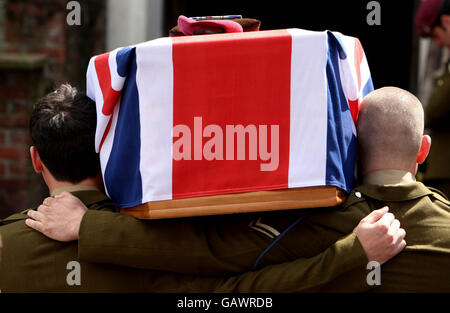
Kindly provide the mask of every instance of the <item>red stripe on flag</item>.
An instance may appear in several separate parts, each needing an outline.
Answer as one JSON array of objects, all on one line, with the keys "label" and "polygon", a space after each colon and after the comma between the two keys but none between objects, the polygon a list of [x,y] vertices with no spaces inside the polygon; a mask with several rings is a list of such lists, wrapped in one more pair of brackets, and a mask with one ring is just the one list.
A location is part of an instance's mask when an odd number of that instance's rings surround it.
[{"label": "red stripe on flag", "polygon": [[[172,195],[174,199],[186,197],[274,189],[288,188],[289,156],[290,90],[290,81],[292,38],[286,30],[268,31],[183,37],[173,37],[174,94],[173,99],[173,125],[186,125],[191,131],[191,160],[173,160],[173,186]],[[246,134],[245,160],[237,160],[237,137],[234,138],[234,160],[226,159],[226,129],[227,125],[256,126],[258,139],[256,160],[250,160],[249,144],[250,140]],[[261,159],[259,138],[261,133],[260,125],[267,125],[267,145],[270,152],[271,140],[271,125],[279,125],[278,166],[275,171],[261,171],[261,165],[269,162]],[[202,149],[212,137],[201,138],[204,128],[211,124],[218,126],[222,131],[223,160],[207,160],[200,150],[195,151],[195,141],[200,142]],[[202,130],[195,130],[194,117],[201,117]],[[197,156],[201,160],[193,160]]]},{"label": "red stripe on flag", "polygon": [[103,135],[100,143],[99,150],[100,151],[110,129],[112,120],[112,114],[114,110],[114,107],[118,100],[120,96],[121,92],[113,89],[111,83],[111,74],[109,66],[109,52],[104,54],[97,56],[94,61],[96,71],[101,91],[102,91],[103,101],[102,113],[107,116],[111,114],[110,119]]},{"label": "red stripe on flag", "polygon": [[101,140],[99,147],[99,152],[101,151],[103,144],[110,130],[112,122],[112,114],[109,119],[108,123]]},{"label": "red stripe on flag", "polygon": [[103,97],[103,102],[102,113],[105,115],[109,115],[113,113],[114,107],[118,100],[120,95],[120,91],[114,90],[111,85],[111,75],[109,65],[109,53],[105,53],[96,57],[94,63],[95,61],[95,67],[100,87]]},{"label": "red stripe on flag", "polygon": [[349,100],[349,105],[352,118],[356,126],[359,112],[360,101],[359,100],[359,95],[361,91],[361,65],[364,57],[364,53],[363,48],[359,40],[360,39],[355,38],[354,56],[355,68],[357,77],[358,87],[358,98],[354,100]]},{"label": "red stripe on flag", "polygon": [[355,38],[355,48],[354,52],[355,62],[355,66],[358,82],[358,93],[361,89],[361,66],[364,56],[364,52],[361,44],[359,40],[360,39]]}]

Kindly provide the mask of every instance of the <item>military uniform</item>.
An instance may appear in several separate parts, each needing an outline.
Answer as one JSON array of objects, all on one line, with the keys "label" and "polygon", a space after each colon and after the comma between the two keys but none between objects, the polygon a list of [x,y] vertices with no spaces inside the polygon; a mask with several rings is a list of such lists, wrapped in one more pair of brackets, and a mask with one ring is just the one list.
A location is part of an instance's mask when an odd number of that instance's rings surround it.
[{"label": "military uniform", "polygon": [[365,253],[356,237],[352,232],[359,222],[369,212],[356,212],[350,219],[347,212],[335,207],[321,209],[288,211],[258,214],[246,214],[159,220],[140,220],[124,214],[88,210],[84,216],[80,226],[78,248],[80,259],[87,262],[104,263],[111,263],[119,265],[197,275],[227,275],[236,274],[252,270],[257,260],[270,245],[289,227],[298,219],[303,217],[305,213],[310,214],[291,230],[260,259],[259,266],[275,264],[302,258],[308,258],[323,252],[341,238],[342,244],[349,247],[353,254],[347,255],[349,260],[354,259],[361,263],[367,264]]},{"label": "military uniform", "polygon": [[[158,272],[146,271],[105,264],[90,264],[78,260],[77,242],[63,243],[52,240],[25,225],[24,221],[27,217],[27,210],[0,221],[0,234],[3,244],[0,262],[0,291],[5,292],[149,292],[157,290],[164,292],[181,292],[189,288],[191,278],[187,276],[176,276]],[[78,192],[76,187],[71,190],[90,210],[117,211],[115,204],[103,194],[98,191],[81,188]],[[76,267],[71,261],[79,261],[80,266],[79,285],[77,285]]]},{"label": "military uniform", "polygon": [[436,188],[444,192],[448,198],[450,195],[450,122],[450,60],[446,65],[444,74],[437,81],[437,86],[425,108],[425,127],[431,129],[432,144],[429,157],[428,157],[426,170],[424,176],[424,180],[425,184]]},{"label": "military uniform", "polygon": [[[309,288],[302,287],[302,277],[297,276],[296,270],[301,267],[294,261],[268,267],[257,272],[247,273],[239,277],[234,277],[222,282],[214,291],[285,292],[401,292],[450,292],[450,203],[439,191],[429,189],[419,182],[412,182],[402,181],[403,176],[396,180],[398,184],[378,184],[386,181],[386,172],[381,171],[368,180],[373,183],[364,184],[354,189],[340,211],[312,217],[316,222],[328,225],[331,229],[344,231],[349,229],[350,225],[373,210],[387,205],[406,231],[406,239],[407,245],[402,252],[381,266],[380,279],[380,285],[371,285],[367,284],[367,278],[373,268],[367,269],[367,264],[362,264],[332,279],[324,279],[322,284],[318,284]],[[319,275],[322,273],[313,271],[310,275]],[[387,171],[389,176],[393,171]]]},{"label": "military uniform", "polygon": [[[282,292],[315,291],[393,291],[401,292],[414,291],[450,291],[450,212],[448,200],[438,193],[415,181],[411,173],[392,170],[372,172],[364,178],[366,183],[354,189],[342,207],[314,211],[289,231],[269,252],[263,259],[261,265],[292,261],[216,282],[208,286],[218,292]],[[249,270],[262,252],[276,237],[270,238],[288,227],[302,212],[279,212],[263,215],[257,221],[267,234],[258,231],[246,224],[227,221],[233,217],[217,217],[216,224],[190,222],[183,226],[174,220],[167,220],[162,223],[151,221],[141,221],[128,216],[90,211],[84,217],[80,229],[79,251],[82,259],[97,262],[109,262],[140,267],[155,267],[159,269],[206,274]],[[363,217],[387,204],[406,231],[407,248],[381,267],[381,286],[370,287],[367,283],[367,258],[352,231]],[[212,282],[197,277],[191,285],[206,286]]]},{"label": "military uniform", "polygon": [[[76,242],[63,243],[52,240],[25,225],[27,210],[0,221],[0,235],[3,240],[2,258],[0,264],[0,291],[5,292],[211,292],[223,284],[223,278],[210,276],[199,277],[147,270],[134,269],[110,264],[90,263],[80,260]],[[300,269],[296,270],[305,287],[317,286],[326,277],[335,277],[368,261],[355,235],[351,234],[341,240],[318,256],[307,259],[297,260]],[[146,252],[131,242],[124,241],[116,236],[114,227],[107,233],[102,232],[109,227],[107,218],[100,217],[123,216],[115,213],[117,209],[113,202],[99,191],[84,187],[76,186],[58,190],[70,191],[82,201],[88,208],[86,215],[90,215],[94,212],[99,213],[97,220],[100,234],[107,237],[112,236],[119,242],[111,247],[102,246],[107,251],[122,251],[127,254],[134,250],[136,256]],[[189,263],[191,257],[195,260],[200,260],[202,253],[194,249],[196,243],[192,243],[183,256],[173,254],[171,264]],[[73,267],[69,266],[73,260],[80,263],[80,285],[69,283],[72,277]],[[88,237],[94,240],[95,229],[90,229],[88,222],[84,221],[82,225],[83,233],[88,231]],[[310,275],[310,269],[321,273],[320,277]],[[139,221],[128,216],[124,216],[138,222]],[[139,234],[141,230],[139,228],[135,231]],[[165,229],[170,233],[174,229]],[[177,237],[184,237],[181,232]],[[328,262],[335,266],[329,267]]]}]

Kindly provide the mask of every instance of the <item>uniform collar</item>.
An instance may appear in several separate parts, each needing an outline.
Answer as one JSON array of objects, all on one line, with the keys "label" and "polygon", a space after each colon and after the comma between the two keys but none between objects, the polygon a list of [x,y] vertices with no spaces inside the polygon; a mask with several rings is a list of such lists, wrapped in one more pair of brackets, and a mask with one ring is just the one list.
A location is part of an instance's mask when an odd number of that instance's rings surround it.
[{"label": "uniform collar", "polygon": [[364,184],[354,189],[371,198],[381,201],[405,201],[420,198],[426,196],[433,195],[433,192],[420,182],[412,182],[408,183],[394,185],[386,185],[368,184]]},{"label": "uniform collar", "polygon": [[[100,201],[110,200],[106,195],[94,187],[90,188],[85,188],[90,186],[70,186],[71,188],[67,188],[65,187],[54,190],[58,194],[64,191],[70,192],[76,197],[80,199],[85,205],[88,209],[91,204],[102,202]],[[0,220],[0,226],[6,223],[15,222],[13,221],[22,220],[28,218],[27,213],[30,209],[26,209],[18,213],[13,214],[2,220]],[[58,190],[61,189],[61,191]]]},{"label": "uniform collar", "polygon": [[387,185],[401,185],[409,183],[415,182],[416,180],[412,173],[407,171],[392,169],[387,169],[383,170],[379,170],[370,172],[364,175],[363,180],[363,184]]},{"label": "uniform collar", "polygon": [[71,193],[78,198],[88,207],[93,204],[102,201],[110,199],[95,186],[79,185],[73,185],[71,186],[62,187],[54,190],[51,195],[52,197],[66,191]]},{"label": "uniform collar", "polygon": [[67,186],[58,188],[52,191],[51,196],[53,197],[60,194],[65,191],[68,192],[73,193],[71,192],[86,191],[94,191],[92,190],[98,191],[98,188],[94,186],[82,185],[70,185],[72,186]]}]

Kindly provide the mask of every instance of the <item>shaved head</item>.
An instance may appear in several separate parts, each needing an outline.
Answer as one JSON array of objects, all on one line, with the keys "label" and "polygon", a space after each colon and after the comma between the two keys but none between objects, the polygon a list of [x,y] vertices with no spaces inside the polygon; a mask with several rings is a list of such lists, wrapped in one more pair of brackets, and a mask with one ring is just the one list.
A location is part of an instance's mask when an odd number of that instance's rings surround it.
[{"label": "shaved head", "polygon": [[386,169],[400,169],[407,170],[416,167],[417,156],[421,147],[424,128],[424,114],[422,106],[420,102],[414,95],[407,91],[396,87],[386,87],[375,90],[365,97],[362,103],[358,119],[357,128],[359,151],[359,158],[361,163],[363,174],[369,170]]}]

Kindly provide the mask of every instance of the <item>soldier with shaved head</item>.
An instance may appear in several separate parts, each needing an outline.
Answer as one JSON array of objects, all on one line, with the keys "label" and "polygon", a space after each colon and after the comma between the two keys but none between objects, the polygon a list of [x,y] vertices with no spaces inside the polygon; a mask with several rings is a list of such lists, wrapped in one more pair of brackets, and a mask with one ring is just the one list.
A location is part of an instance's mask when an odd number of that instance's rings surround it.
[{"label": "soldier with shaved head", "polygon": [[[343,292],[450,292],[450,202],[438,191],[427,187],[414,179],[419,164],[425,161],[431,145],[431,138],[424,134],[424,113],[420,101],[411,93],[395,87],[386,87],[374,91],[363,99],[357,123],[359,165],[362,176],[362,184],[353,190],[341,210],[311,217],[309,222],[315,224],[326,224],[330,229],[343,230],[349,225],[355,224],[358,217],[384,206],[388,206],[397,219],[392,224],[400,223],[406,231],[406,247],[396,256],[382,265],[378,270],[370,265],[352,269],[317,288],[312,288],[308,291]],[[291,292],[298,291],[301,284],[301,277],[295,272],[299,267],[296,261],[270,267],[255,273],[247,273],[240,277],[231,278],[222,285],[219,291],[237,290],[268,291],[276,287],[278,292]]]},{"label": "soldier with shaved head", "polygon": [[424,129],[424,115],[421,103],[415,96],[404,90],[393,87],[385,87],[372,92],[365,98],[360,111],[357,126],[360,166],[364,175],[377,170],[388,169],[404,170],[414,176],[417,170],[417,164],[424,161],[430,148],[431,140],[429,136],[423,135]]}]

